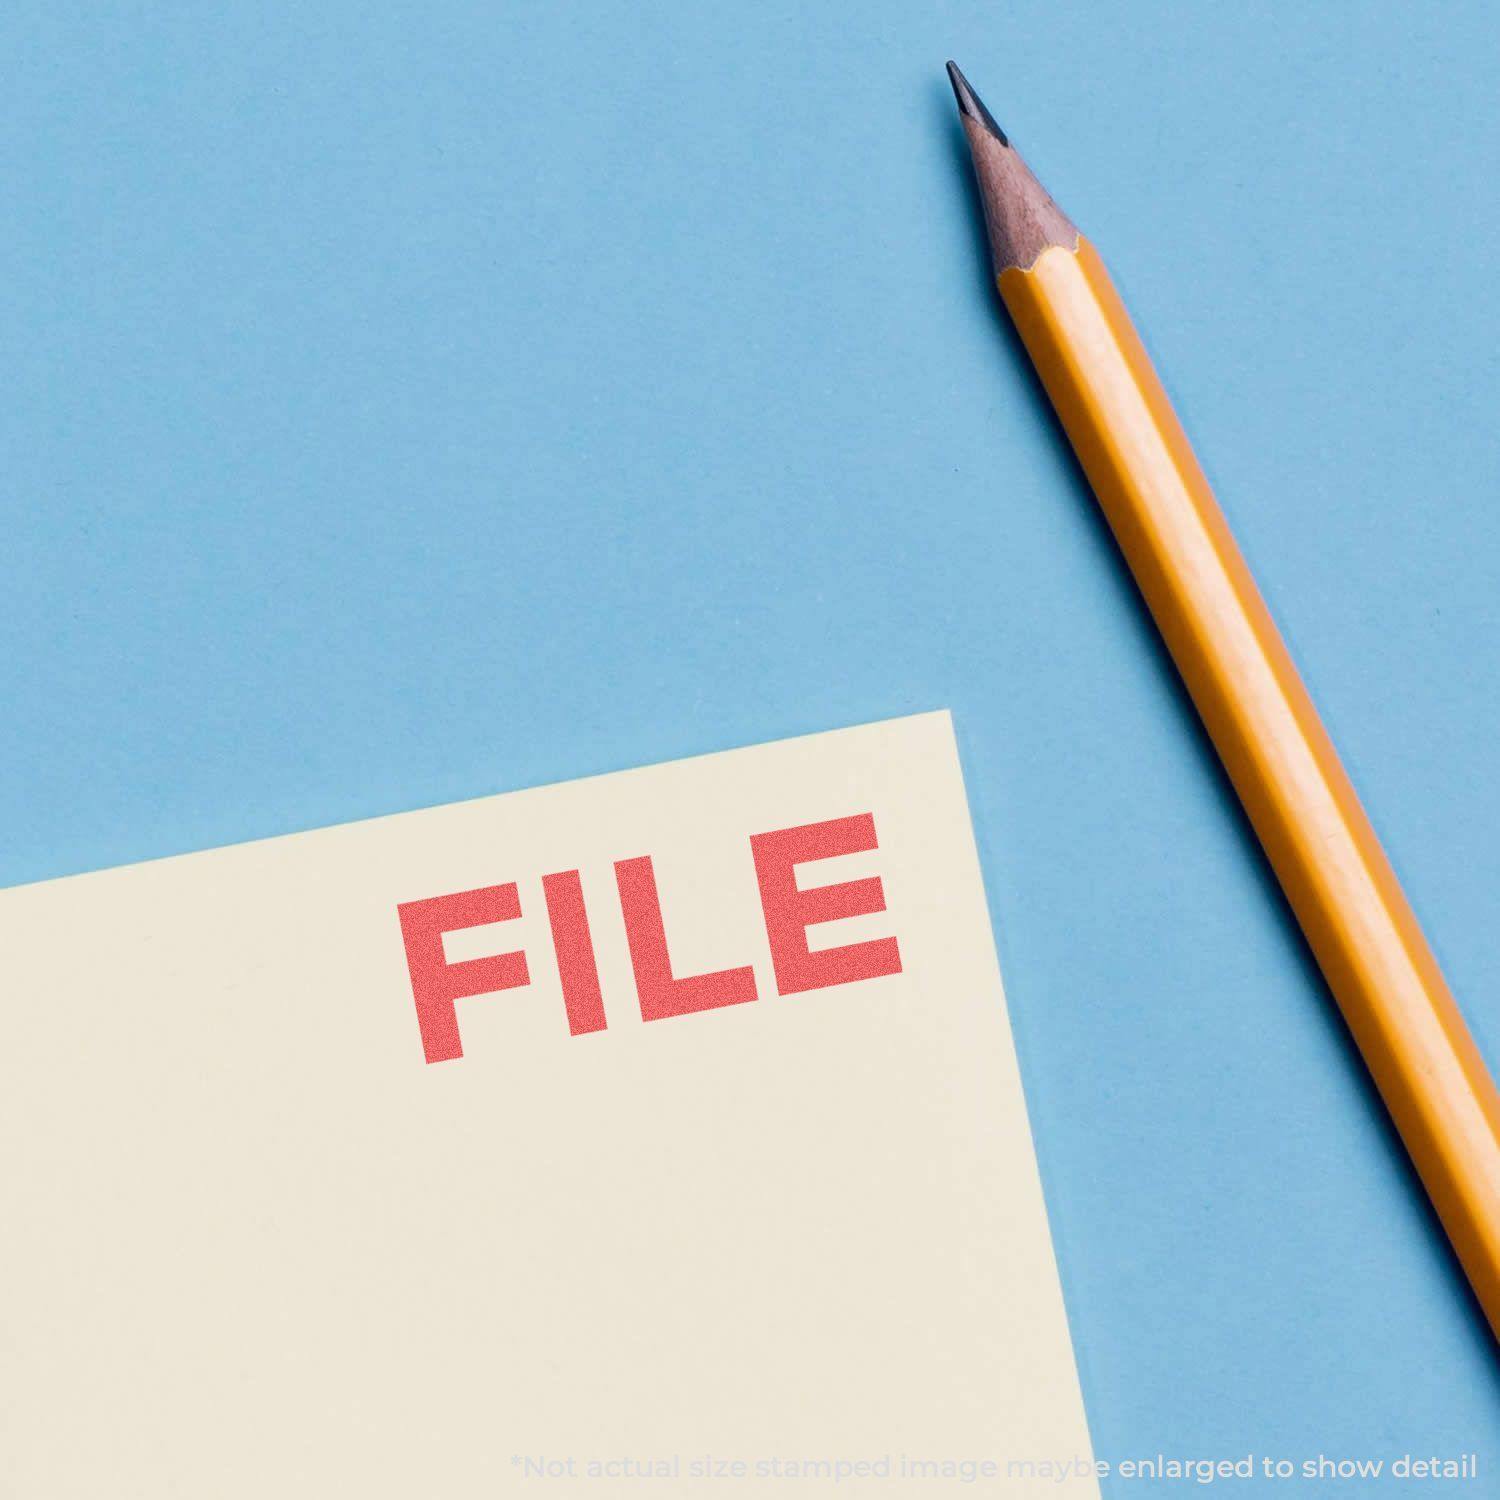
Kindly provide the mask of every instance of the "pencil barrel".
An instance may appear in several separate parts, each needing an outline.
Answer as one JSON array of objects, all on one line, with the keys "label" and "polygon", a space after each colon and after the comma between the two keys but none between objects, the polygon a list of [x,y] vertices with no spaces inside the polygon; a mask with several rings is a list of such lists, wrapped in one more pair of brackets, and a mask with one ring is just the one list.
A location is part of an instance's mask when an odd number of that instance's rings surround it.
[{"label": "pencil barrel", "polygon": [[1232,536],[1119,296],[1094,248],[1081,236],[1076,247],[1048,248],[1028,270],[1007,269],[999,288],[1150,609],[1482,1306],[1500,1339],[1500,1100],[1480,1054]]}]

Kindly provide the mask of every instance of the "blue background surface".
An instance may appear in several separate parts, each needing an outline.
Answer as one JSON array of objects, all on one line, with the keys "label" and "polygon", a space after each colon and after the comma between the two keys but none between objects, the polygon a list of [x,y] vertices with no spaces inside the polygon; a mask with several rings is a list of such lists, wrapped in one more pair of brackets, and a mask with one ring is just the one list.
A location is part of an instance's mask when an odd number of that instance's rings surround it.
[{"label": "blue background surface", "polygon": [[[1492,1493],[1500,1467],[1500,1364],[991,293],[942,60],[953,54],[1109,261],[1489,1059],[1499,1056],[1500,728],[1500,302],[1495,20],[1485,4],[832,3],[268,4],[48,4],[10,4],[0,22],[0,328],[5,509],[0,585],[0,883],[20,882],[941,706],[955,710],[1093,1431],[1100,1456],[1481,1454],[1489,1486],[1381,1485],[1380,1493]],[[1354,1492],[1257,1480],[1237,1493]]]}]

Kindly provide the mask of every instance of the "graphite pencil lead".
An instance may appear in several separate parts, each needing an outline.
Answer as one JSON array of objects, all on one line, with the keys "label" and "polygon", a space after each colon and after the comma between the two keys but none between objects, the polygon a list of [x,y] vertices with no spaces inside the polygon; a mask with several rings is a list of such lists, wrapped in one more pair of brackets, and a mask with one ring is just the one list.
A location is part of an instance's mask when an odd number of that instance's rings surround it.
[{"label": "graphite pencil lead", "polygon": [[973,90],[955,62],[949,60],[945,66],[961,113],[984,127],[1004,146],[1009,146],[1008,138],[982,101]]}]

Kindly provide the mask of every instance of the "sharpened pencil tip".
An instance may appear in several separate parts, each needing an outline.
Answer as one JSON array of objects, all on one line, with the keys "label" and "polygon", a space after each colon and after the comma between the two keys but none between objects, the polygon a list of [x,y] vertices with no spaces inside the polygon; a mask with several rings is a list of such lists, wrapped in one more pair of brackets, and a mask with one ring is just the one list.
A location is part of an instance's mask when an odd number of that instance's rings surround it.
[{"label": "sharpened pencil tip", "polygon": [[1008,138],[981,100],[973,90],[957,65],[950,59],[945,66],[961,113],[986,129],[1004,146],[1009,146]]},{"label": "sharpened pencil tip", "polygon": [[1029,270],[1043,251],[1053,246],[1076,248],[1079,242],[1078,229],[1052,200],[952,61],[947,65],[975,172],[997,276],[1009,269]]}]

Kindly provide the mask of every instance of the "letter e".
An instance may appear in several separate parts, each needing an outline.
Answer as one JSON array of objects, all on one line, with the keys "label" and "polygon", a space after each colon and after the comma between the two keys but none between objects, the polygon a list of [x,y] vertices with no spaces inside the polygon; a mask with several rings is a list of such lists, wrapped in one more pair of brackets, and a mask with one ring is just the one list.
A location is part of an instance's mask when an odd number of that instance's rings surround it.
[{"label": "letter e", "polygon": [[877,877],[798,890],[795,867],[802,863],[878,848],[873,815],[869,813],[755,835],[750,840],[778,992],[785,995],[902,972],[897,938],[891,937],[813,951],[807,945],[808,926],[886,910],[882,881]]}]

